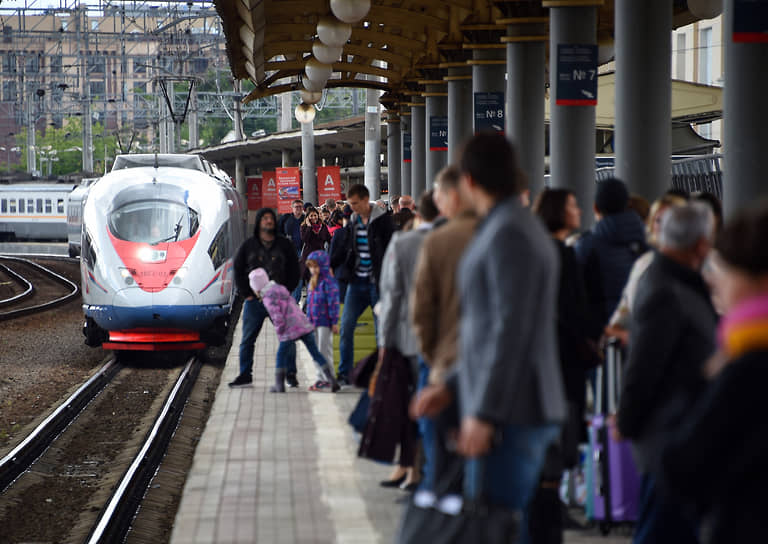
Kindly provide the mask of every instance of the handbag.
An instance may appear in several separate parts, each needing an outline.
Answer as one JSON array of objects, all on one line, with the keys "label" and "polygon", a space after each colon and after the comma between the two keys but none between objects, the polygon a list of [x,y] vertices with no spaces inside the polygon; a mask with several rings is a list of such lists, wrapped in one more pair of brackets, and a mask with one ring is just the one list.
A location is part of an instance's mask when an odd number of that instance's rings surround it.
[{"label": "handbag", "polygon": [[[397,544],[476,544],[511,544],[517,542],[522,516],[520,512],[488,503],[483,496],[481,476],[477,474],[470,478],[463,497],[456,495],[437,496],[431,505],[418,505],[420,492],[416,493],[406,506],[396,540]],[[439,480],[452,479],[451,483],[436,481],[435,490],[450,487],[456,478],[464,475],[465,459],[455,455],[448,469],[444,471]],[[482,461],[478,460],[475,465],[482,471]]]},{"label": "handbag", "polygon": [[365,430],[368,418],[370,405],[370,398],[366,389],[361,394],[355,407],[348,417],[348,422],[356,432],[361,433]]}]

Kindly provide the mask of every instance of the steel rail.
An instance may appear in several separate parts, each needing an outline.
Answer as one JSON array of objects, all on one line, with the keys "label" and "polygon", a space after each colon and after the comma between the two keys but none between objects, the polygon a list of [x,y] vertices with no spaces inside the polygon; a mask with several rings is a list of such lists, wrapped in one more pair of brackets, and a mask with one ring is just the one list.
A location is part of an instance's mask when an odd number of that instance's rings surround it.
[{"label": "steel rail", "polygon": [[35,460],[39,458],[62,431],[75,420],[82,411],[98,394],[122,367],[113,359],[105,364],[98,372],[83,384],[68,398],[36,427],[27,437],[0,461],[0,492],[4,490],[29,468]]},{"label": "steel rail", "polygon": [[49,269],[32,261],[25,259],[6,255],[2,255],[2,259],[10,260],[20,262],[37,269],[59,283],[72,290],[66,295],[45,303],[37,305],[1,313],[0,314],[0,321],[2,321],[46,310],[60,305],[78,296],[80,289],[78,285],[64,277]]},{"label": "steel rail", "polygon": [[168,397],[153,427],[149,432],[144,444],[120,481],[85,542],[89,544],[123,542],[148,487],[160,464],[178,424],[186,402],[202,365],[201,358],[194,356],[189,359]]},{"label": "steel rail", "polygon": [[12,304],[19,301],[27,298],[33,294],[34,288],[32,284],[22,276],[4,265],[0,264],[0,268],[10,277],[24,288],[23,292],[2,300],[0,300],[0,307]]}]

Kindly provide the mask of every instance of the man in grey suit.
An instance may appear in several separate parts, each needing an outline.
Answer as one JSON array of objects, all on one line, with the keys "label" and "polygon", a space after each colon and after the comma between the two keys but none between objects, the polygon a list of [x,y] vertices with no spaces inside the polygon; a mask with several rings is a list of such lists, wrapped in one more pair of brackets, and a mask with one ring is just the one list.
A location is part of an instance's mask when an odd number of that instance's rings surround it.
[{"label": "man in grey suit", "polygon": [[459,267],[459,288],[461,303],[458,363],[442,384],[426,387],[412,406],[412,415],[434,416],[457,400],[460,419],[457,449],[467,460],[464,485],[476,490],[478,483],[490,502],[522,513],[533,495],[547,446],[556,438],[566,410],[557,350],[555,307],[558,287],[559,262],[555,249],[542,224],[520,205],[516,159],[511,144],[500,134],[478,134],[467,143],[461,157],[462,182],[481,221],[476,236],[467,248]]}]

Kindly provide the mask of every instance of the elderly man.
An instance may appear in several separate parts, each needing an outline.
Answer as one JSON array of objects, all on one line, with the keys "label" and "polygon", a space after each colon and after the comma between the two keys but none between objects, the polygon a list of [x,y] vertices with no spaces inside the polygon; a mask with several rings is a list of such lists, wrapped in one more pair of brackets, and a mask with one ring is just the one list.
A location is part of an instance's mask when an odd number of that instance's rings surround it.
[{"label": "elderly man", "polygon": [[717,318],[708,289],[700,273],[701,268],[710,250],[714,233],[714,219],[711,211],[704,203],[692,203],[681,207],[671,207],[663,217],[659,242],[659,250],[638,284],[631,320],[629,350],[618,414],[618,429],[623,436],[632,440],[642,477],[640,512],[634,540],[636,544],[697,543],[698,539],[694,523],[680,510],[679,503],[660,493],[657,484],[656,456],[662,436],[673,431],[684,409],[692,404],[704,386],[702,366],[715,349],[714,341]]},{"label": "elderly man", "polygon": [[402,195],[399,200],[399,206],[400,210],[406,208],[415,213],[415,203],[413,198],[409,195]]}]

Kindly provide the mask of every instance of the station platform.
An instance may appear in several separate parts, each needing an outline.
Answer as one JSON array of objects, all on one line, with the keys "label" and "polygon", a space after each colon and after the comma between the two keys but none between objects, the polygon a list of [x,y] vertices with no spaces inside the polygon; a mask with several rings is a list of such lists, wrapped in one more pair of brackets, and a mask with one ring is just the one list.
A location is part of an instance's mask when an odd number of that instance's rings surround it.
[{"label": "station platform", "polygon": [[[176,518],[171,538],[172,544],[285,543],[333,543],[356,544],[393,543],[404,504],[397,501],[405,497],[404,491],[379,487],[379,481],[387,478],[392,467],[358,458],[356,435],[346,421],[359,396],[358,388],[345,388],[337,394],[307,391],[316,378],[315,367],[304,346],[299,343],[297,354],[299,387],[282,394],[271,394],[268,390],[274,381],[275,356],[278,343],[273,327],[267,321],[256,343],[252,387],[230,389],[227,384],[238,375],[238,347],[241,336],[241,322],[237,327],[208,422],[198,445]],[[606,538],[592,531],[566,531],[565,542],[571,544],[627,544],[630,537],[613,535]]]}]

